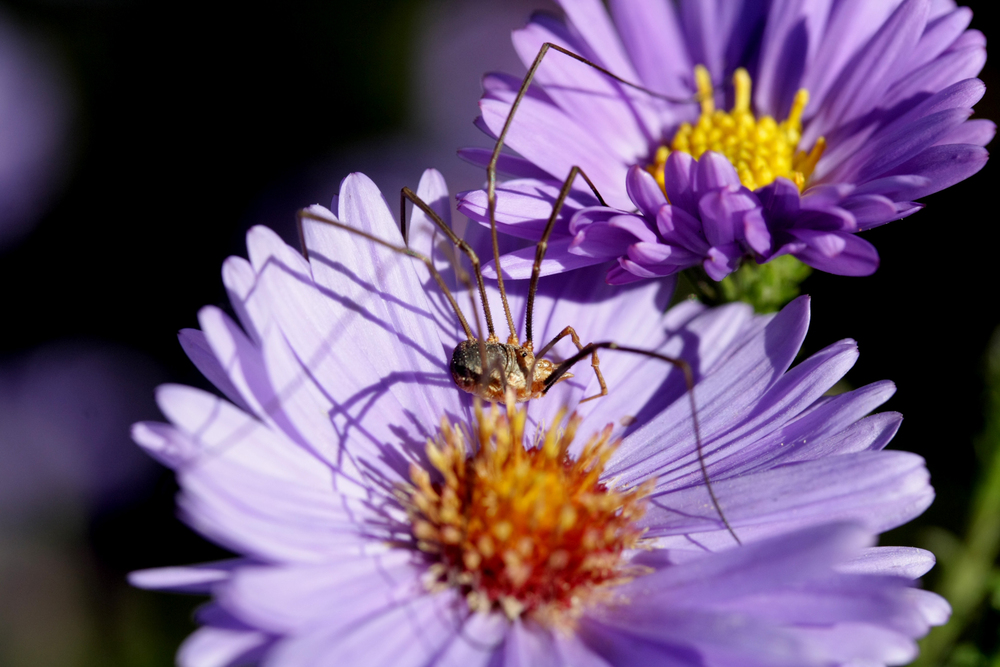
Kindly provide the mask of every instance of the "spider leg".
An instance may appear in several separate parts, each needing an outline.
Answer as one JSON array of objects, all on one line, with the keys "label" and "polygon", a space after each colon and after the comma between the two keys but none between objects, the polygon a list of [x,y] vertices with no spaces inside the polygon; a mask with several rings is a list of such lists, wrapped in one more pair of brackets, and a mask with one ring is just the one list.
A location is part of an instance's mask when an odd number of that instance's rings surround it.
[{"label": "spider leg", "polygon": [[425,202],[408,187],[403,187],[400,194],[400,225],[405,240],[406,236],[406,225],[405,204],[406,200],[410,201],[428,216],[443,233],[448,237],[451,242],[469,258],[477,283],[486,321],[489,338],[492,342],[497,340],[489,304],[480,267],[480,261],[476,253],[466,241],[457,236],[448,224]]},{"label": "spider leg", "polygon": [[[663,95],[620,77],[603,67],[582,56],[554,43],[546,42],[541,47],[523,80],[509,111],[503,127],[499,134],[487,167],[487,203],[495,265],[497,269],[497,282],[508,323],[513,337],[514,327],[513,320],[507,300],[500,266],[496,220],[496,185],[497,163],[505,140],[513,121],[516,112],[524,98],[546,54],[553,50],[595,69],[614,80],[626,86],[654,97],[677,103],[687,103],[692,101]],[[591,182],[591,186],[603,206],[604,201]]]},{"label": "spider leg", "polygon": [[[572,341],[578,349],[578,353],[574,358],[581,355],[586,356],[583,351],[591,346],[584,346],[572,326],[567,326],[538,352],[536,359],[541,358],[559,341],[567,336],[571,337]],[[590,349],[591,359],[591,365],[601,388],[599,393],[580,400],[579,404],[590,400],[608,395],[607,386],[600,369],[597,348]],[[560,378],[569,368],[558,372],[565,365],[564,361],[553,374],[559,372]],[[554,384],[547,381],[545,391]],[[530,376],[533,377],[533,368]]]},{"label": "spider leg", "polygon": [[689,364],[683,360],[671,357],[649,350],[622,346],[609,341],[586,344],[574,355],[561,363],[546,380],[544,393],[553,385],[574,365],[598,349],[607,349],[638,354],[664,361],[678,368],[683,372],[691,409],[697,456],[703,479],[714,507],[726,529],[738,544],[742,544],[726,517],[712,486],[703,453],[703,449],[695,399],[693,375]]},{"label": "spider leg", "polygon": [[[321,217],[307,209],[298,211],[297,222],[300,238],[304,239],[303,225],[305,220],[308,220],[332,226],[365,238],[392,251],[418,259],[424,263],[446,297],[455,312],[466,335],[471,340],[476,338],[473,333],[457,302],[430,258],[407,247],[393,244],[361,230],[352,227],[332,218]],[[308,251],[303,242],[303,255],[309,260]]]},{"label": "spider leg", "polygon": [[563,184],[545,228],[536,248],[536,253],[533,266],[527,301],[525,335],[526,345],[533,345],[533,311],[541,267],[547,249],[548,241],[555,223],[575,180],[577,175],[581,176],[590,187],[603,206],[604,202],[591,180],[579,166],[573,166]]}]

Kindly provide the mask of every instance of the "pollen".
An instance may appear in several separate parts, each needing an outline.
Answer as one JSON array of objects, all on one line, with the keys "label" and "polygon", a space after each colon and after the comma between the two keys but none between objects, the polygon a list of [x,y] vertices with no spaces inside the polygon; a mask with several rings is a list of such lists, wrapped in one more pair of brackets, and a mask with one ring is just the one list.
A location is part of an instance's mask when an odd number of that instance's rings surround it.
[{"label": "pollen", "polygon": [[801,118],[809,99],[808,90],[798,89],[788,117],[780,123],[770,116],[755,117],[750,107],[752,82],[748,72],[743,67],[736,70],[733,77],[735,103],[731,112],[715,109],[711,78],[706,68],[698,64],[695,69],[695,78],[702,112],[695,124],[685,123],[680,126],[669,145],[659,146],[652,163],[647,168],[665,190],[664,167],[670,152],[679,151],[687,153],[698,159],[708,150],[723,154],[734,166],[743,185],[752,190],[768,185],[779,177],[786,177],[803,190],[825,149],[825,138],[821,137],[808,152],[798,149],[802,131]]},{"label": "pollen", "polygon": [[652,480],[630,490],[613,489],[599,479],[618,443],[610,440],[611,425],[590,438],[576,457],[568,454],[580,420],[575,415],[564,422],[565,410],[559,413],[553,426],[540,432],[529,447],[524,442],[526,411],[510,405],[503,412],[494,404],[487,414],[476,404],[476,433],[469,437],[443,419],[439,437],[426,445],[427,456],[438,476],[415,464],[409,470],[413,486],[403,493],[417,546],[436,561],[429,586],[452,586],[460,588],[474,611],[500,610],[512,619],[524,615],[550,626],[569,626],[590,601],[612,599],[611,589],[644,571],[628,564],[625,551],[640,547],[643,531],[635,525],[645,509],[643,499],[652,489]]}]

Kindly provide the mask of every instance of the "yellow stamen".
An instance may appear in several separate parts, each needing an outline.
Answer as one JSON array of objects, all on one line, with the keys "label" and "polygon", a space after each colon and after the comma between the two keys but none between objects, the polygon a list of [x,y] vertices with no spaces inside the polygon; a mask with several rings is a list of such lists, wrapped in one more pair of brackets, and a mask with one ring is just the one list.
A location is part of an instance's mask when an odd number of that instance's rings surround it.
[{"label": "yellow stamen", "polygon": [[825,139],[821,136],[810,151],[796,150],[802,133],[801,118],[810,96],[804,88],[796,93],[787,119],[779,123],[769,116],[756,118],[751,110],[752,81],[746,70],[740,67],[733,75],[734,105],[731,113],[715,109],[710,75],[704,66],[697,65],[694,72],[701,114],[695,124],[685,123],[678,129],[669,146],[660,146],[647,169],[666,192],[664,170],[666,161],[672,151],[686,152],[697,159],[710,150],[723,154],[733,164],[743,185],[752,190],[765,186],[781,176],[794,182],[800,191],[804,189],[825,148]]},{"label": "yellow stamen", "polygon": [[733,80],[735,91],[735,101],[733,113],[750,113],[751,90],[752,82],[750,77],[745,69],[739,67],[734,74]]},{"label": "yellow stamen", "polygon": [[476,404],[476,448],[470,448],[462,431],[443,421],[438,441],[427,443],[428,459],[441,475],[436,483],[424,468],[411,465],[412,487],[401,494],[410,516],[412,534],[421,549],[439,560],[430,587],[455,586],[462,590],[471,608],[483,611],[498,609],[513,618],[523,614],[550,626],[570,626],[588,601],[611,596],[610,589],[643,572],[623,559],[623,551],[639,546],[643,531],[634,524],[644,511],[643,499],[652,489],[652,480],[632,490],[610,489],[599,479],[618,442],[610,442],[610,426],[590,438],[576,458],[568,455],[580,419],[574,415],[563,424],[565,410],[558,414],[553,427],[546,430],[535,447],[524,447],[526,411],[509,405],[505,415],[495,404],[487,414]]},{"label": "yellow stamen", "polygon": [[696,65],[694,72],[697,90],[697,95],[700,102],[703,115],[711,115],[715,110],[713,88],[710,75],[707,69],[701,65]]}]

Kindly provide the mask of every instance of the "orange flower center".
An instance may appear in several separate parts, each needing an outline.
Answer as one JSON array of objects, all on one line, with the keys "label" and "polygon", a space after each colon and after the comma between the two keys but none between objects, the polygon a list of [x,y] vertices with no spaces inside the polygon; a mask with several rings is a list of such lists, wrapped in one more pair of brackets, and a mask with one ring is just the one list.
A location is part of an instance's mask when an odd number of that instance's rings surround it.
[{"label": "orange flower center", "polygon": [[431,586],[456,586],[462,589],[471,608],[476,611],[500,609],[512,619],[525,614],[550,626],[571,624],[585,605],[596,596],[610,597],[609,589],[645,571],[628,565],[622,553],[639,545],[643,531],[634,524],[644,511],[642,499],[652,490],[652,480],[632,490],[611,489],[599,479],[618,442],[610,442],[610,426],[589,439],[576,459],[567,454],[580,420],[574,415],[559,429],[566,411],[560,412],[553,427],[542,433],[533,447],[525,447],[523,439],[527,411],[509,405],[504,415],[495,404],[487,414],[476,404],[477,448],[470,456],[464,432],[443,420],[439,440],[427,443],[427,456],[443,480],[434,482],[427,470],[414,464],[410,471],[413,487],[403,493],[419,548],[439,558],[431,570]]}]

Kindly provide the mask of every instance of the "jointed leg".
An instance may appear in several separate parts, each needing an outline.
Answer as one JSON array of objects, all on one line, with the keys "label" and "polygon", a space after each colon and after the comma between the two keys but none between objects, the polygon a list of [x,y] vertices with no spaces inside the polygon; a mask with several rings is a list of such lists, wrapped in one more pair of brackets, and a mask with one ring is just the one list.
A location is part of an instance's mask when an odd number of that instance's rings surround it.
[{"label": "jointed leg", "polygon": [[[567,326],[539,351],[536,355],[536,359],[543,358],[546,353],[559,341],[569,335],[578,350],[578,354],[572,358],[576,358],[588,347],[583,345],[578,335],[571,326]],[[580,399],[579,404],[608,394],[607,386],[599,366],[599,360],[596,347],[591,352],[592,357],[591,364],[601,389],[599,393],[581,400]],[[565,361],[556,371],[561,376],[569,369],[558,371],[565,365]],[[547,383],[546,391],[551,387],[551,383]],[[529,387],[531,380],[529,377]],[[533,368],[531,375],[533,376]]]},{"label": "jointed leg", "polygon": [[525,336],[526,344],[530,345],[533,341],[533,312],[534,300],[540,275],[541,265],[547,250],[547,244],[557,218],[571,189],[576,176],[580,175],[590,187],[601,204],[605,205],[604,200],[590,179],[579,166],[573,166],[563,184],[541,238],[536,247],[536,254],[533,266],[527,302]]},{"label": "jointed leg", "polygon": [[[503,282],[502,272],[500,268],[498,241],[496,225],[496,170],[500,153],[516,112],[537,72],[545,55],[551,49],[559,52],[595,69],[622,84],[655,97],[683,104],[687,100],[678,100],[647,89],[624,79],[583,57],[561,46],[546,41],[542,46],[523,80],[499,135],[487,167],[487,202],[495,264],[497,268],[498,287],[512,336],[515,330]],[[596,191],[591,182],[591,188]],[[568,179],[572,181],[573,175]]]},{"label": "jointed leg", "polygon": [[713,505],[726,529],[738,544],[742,544],[726,517],[712,487],[704,457],[694,392],[693,376],[690,365],[683,360],[667,356],[645,349],[621,346],[613,342],[608,341],[589,344],[581,348],[578,353],[562,362],[546,380],[546,392],[563,375],[574,365],[588,355],[595,353],[597,349],[607,349],[633,353],[655,358],[668,363],[682,370],[684,376],[692,414],[697,456],[703,478]]},{"label": "jointed leg", "polygon": [[480,260],[472,248],[452,230],[430,206],[421,199],[409,187],[403,187],[400,194],[401,213],[400,218],[401,230],[405,241],[406,233],[405,201],[408,200],[423,211],[451,241],[458,248],[469,258],[477,283],[486,321],[489,339],[495,341],[496,337],[489,304],[480,267]]},{"label": "jointed leg", "polygon": [[306,209],[298,211],[297,224],[300,237],[303,241],[303,255],[309,260],[308,251],[304,242],[303,220],[309,220],[329,225],[360,236],[391,250],[421,260],[425,264],[451,305],[468,339],[472,340],[476,338],[457,303],[440,274],[436,269],[433,262],[429,257],[405,247],[392,244],[364,231],[356,229],[337,220],[319,216]]},{"label": "jointed leg", "polygon": [[496,168],[500,152],[518,107],[525,96],[547,52],[552,49],[595,69],[616,81],[631,88],[670,102],[685,103],[698,100],[679,99],[661,94],[624,79],[591,61],[565,48],[550,42],[545,42],[541,47],[526,75],[513,102],[504,125],[499,135],[487,168],[488,184],[487,191],[490,220],[492,225],[495,213],[495,200]]}]

